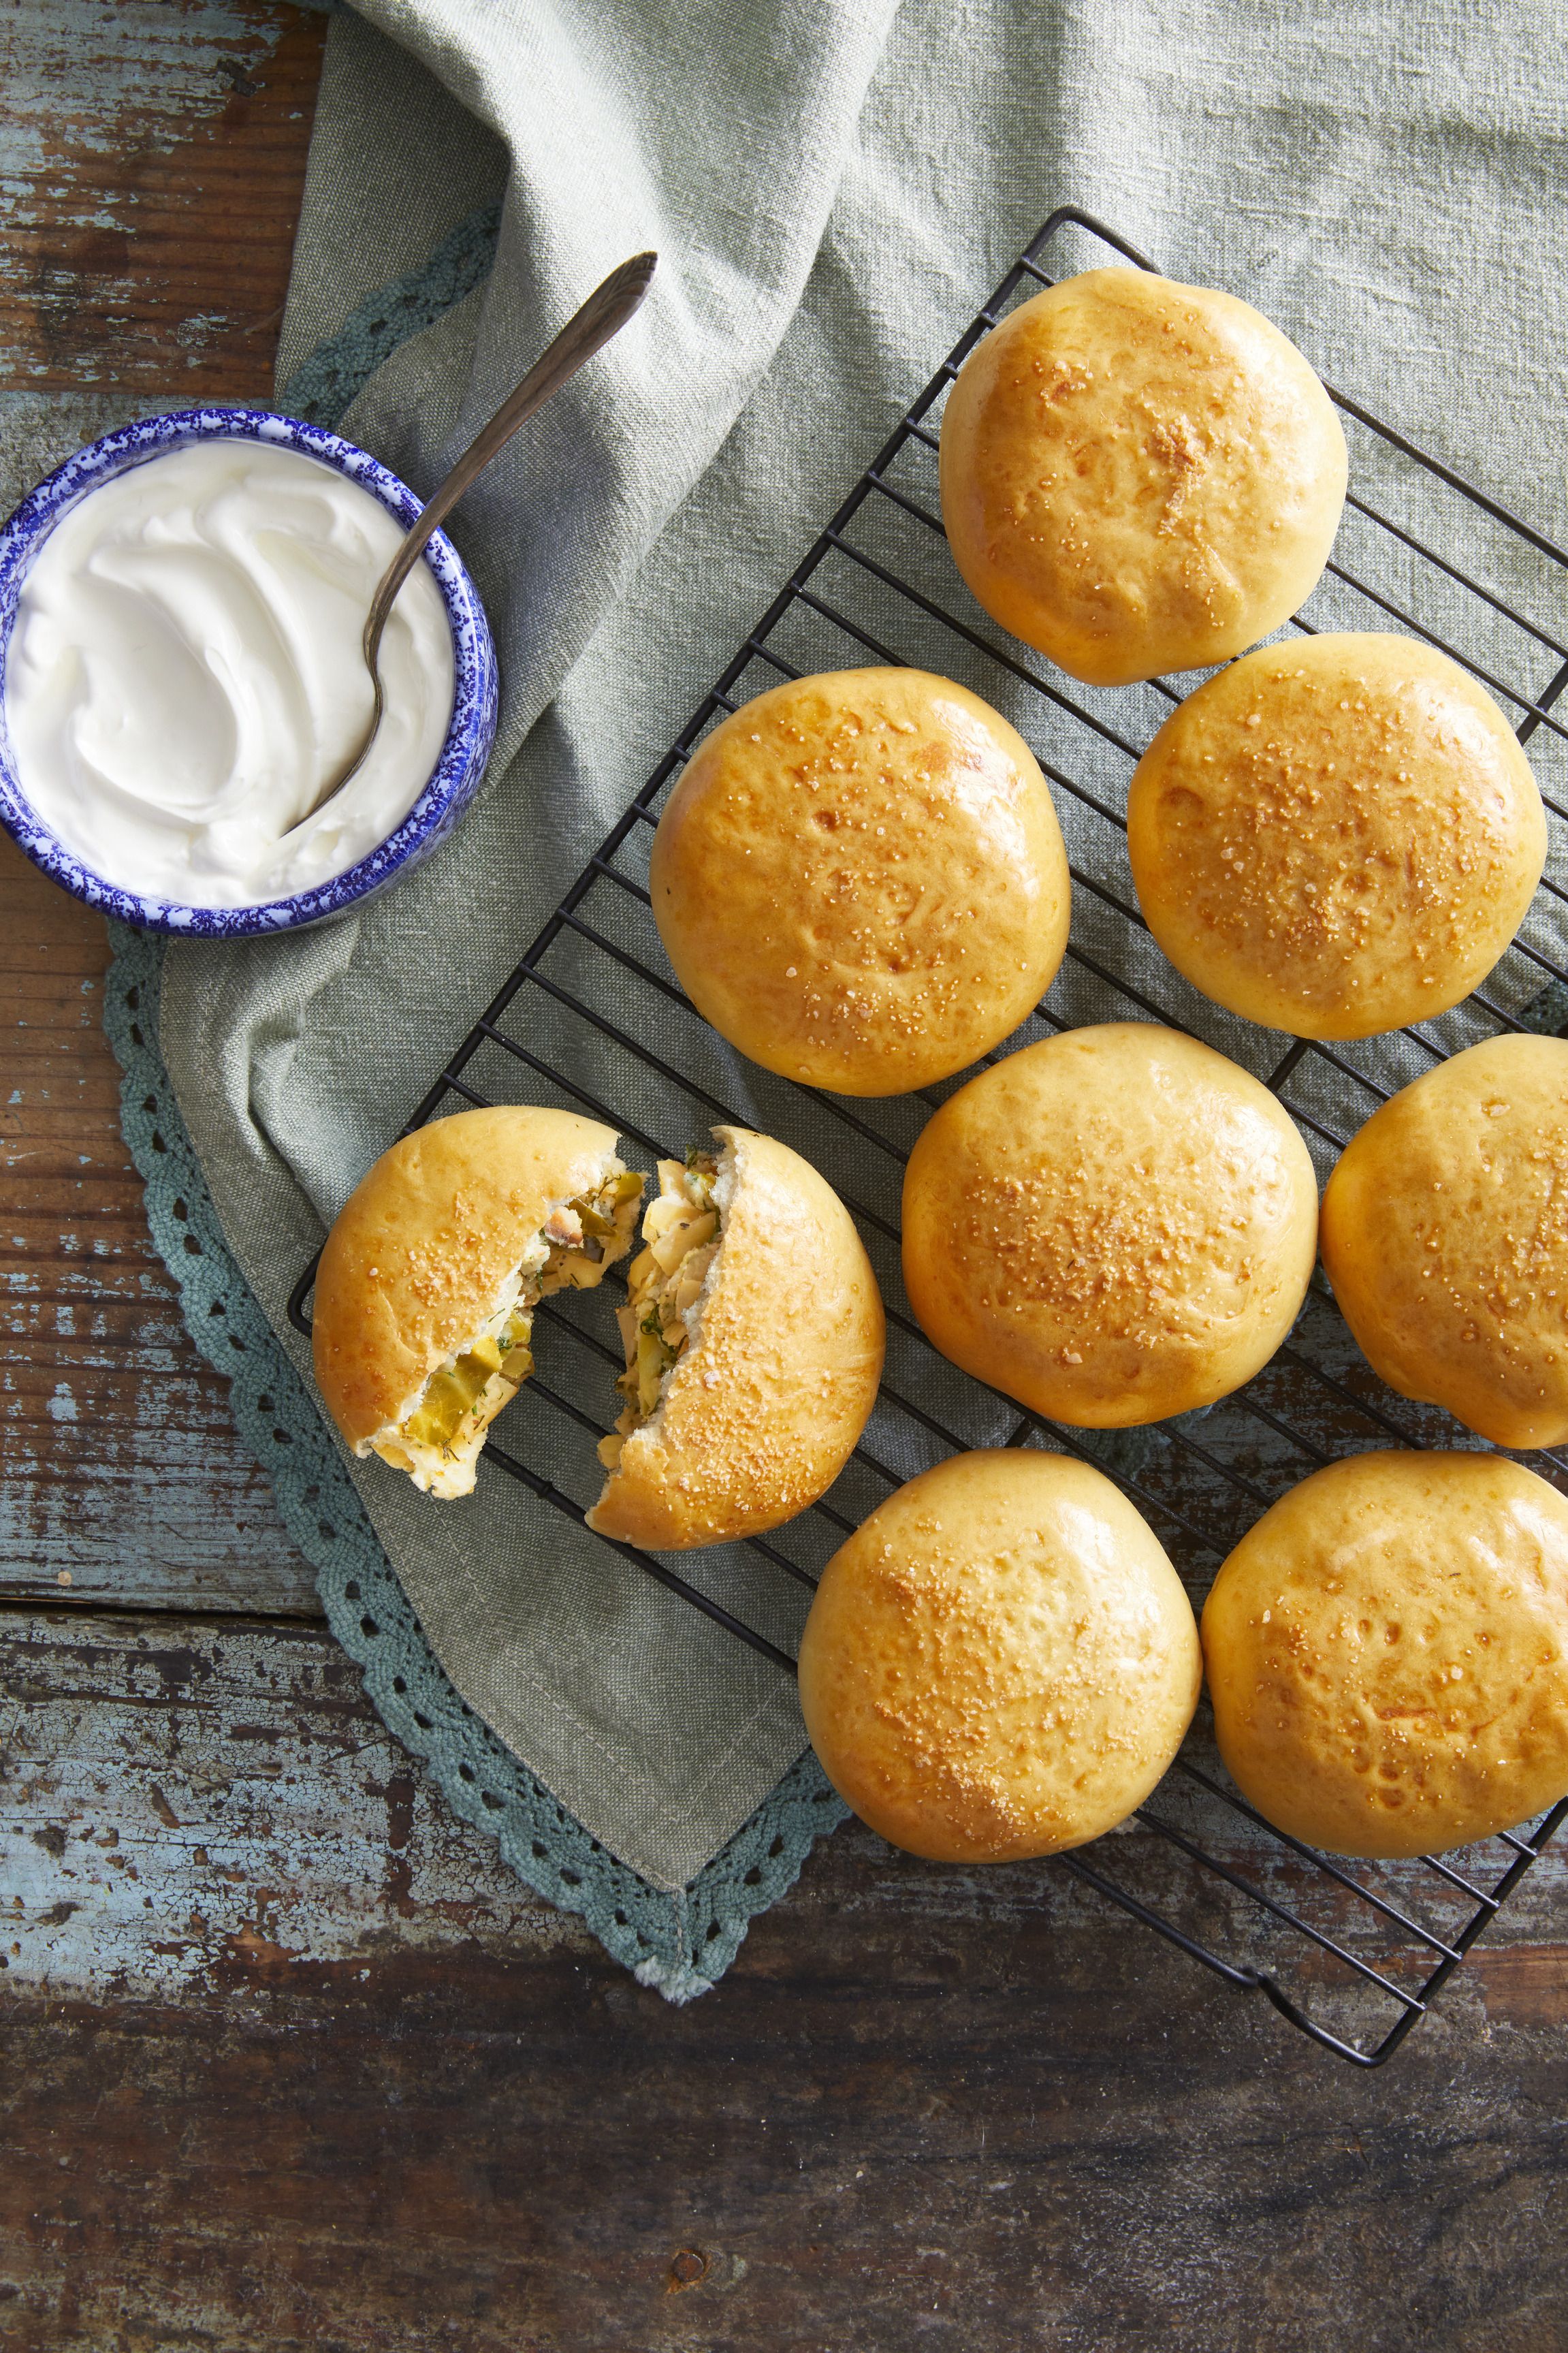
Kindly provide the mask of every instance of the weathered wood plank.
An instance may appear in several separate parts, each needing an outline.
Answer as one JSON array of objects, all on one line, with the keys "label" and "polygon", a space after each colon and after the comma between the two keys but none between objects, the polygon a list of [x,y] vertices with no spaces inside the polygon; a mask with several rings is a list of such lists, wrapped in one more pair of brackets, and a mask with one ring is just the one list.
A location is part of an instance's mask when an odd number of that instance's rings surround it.
[{"label": "weathered wood plank", "polygon": [[[1485,1957],[1383,2075],[1358,2075],[1060,1883],[1029,1871],[973,1875],[910,1862],[854,1829],[817,1851],[792,1900],[763,1919],[717,1992],[677,2014],[510,1881],[389,1748],[330,1641],[310,1629],[116,1624],[43,1615],[4,1668],[14,1842],[5,1857],[6,2059],[0,2116],[0,2346],[163,2353],[579,2347],[652,2353],[901,2353],[926,2336],[978,2353],[1094,2353],[1147,2343],[1201,2353],[1294,2353],[1338,2344],[1393,2353],[1557,2353],[1568,2327],[1568,2259],[1554,2224],[1568,2072],[1560,2030],[1561,1945]],[[104,2008],[74,1996],[83,1954],[91,1983],[114,1966]]]},{"label": "weathered wood plank", "polygon": [[110,1984],[126,1995],[220,1999],[249,1972],[360,1961],[404,1943],[432,1954],[462,1943],[500,1953],[562,1941],[586,1950],[584,1933],[535,1898],[500,1862],[495,1847],[456,1818],[382,1726],[363,1694],[359,1672],[323,1629],[180,1619],[106,1620],[77,1611],[0,1612],[0,1690],[7,1694],[0,1792],[0,1950],[7,1989],[90,1997]]},{"label": "weathered wood plank", "polygon": [[317,1611],[312,1572],[284,1534],[266,1480],[235,1436],[224,1382],[202,1362],[183,1326],[176,1294],[146,1231],[141,1185],[119,1132],[119,1071],[100,1027],[108,945],[101,922],[53,887],[6,841],[0,841],[0,1595],[42,1594],[153,1606]]},{"label": "weathered wood plank", "polygon": [[[458,1939],[501,1951],[558,1935],[586,1950],[582,1931],[548,1912],[500,1864],[494,1846],[457,1821],[382,1728],[363,1694],[358,1672],[322,1630],[207,1617],[116,1618],[73,1609],[0,1611],[0,1687],[13,1705],[2,1725],[5,1779],[0,1785],[0,1888],[8,1891],[6,1981],[11,1990],[90,1997],[108,1981],[138,1997],[206,1998],[226,1987],[238,1962],[265,1947],[271,1965],[334,1963],[395,1944],[438,1949]],[[856,1875],[840,1893],[856,1913],[920,1931],[968,1919],[1016,1934],[1043,1922],[1098,1943],[1112,1919],[1051,1865],[974,1873],[924,1871],[868,1835],[858,1836]],[[1201,1924],[1223,1952],[1299,1976],[1316,2000],[1334,1999],[1341,1976],[1218,1890]],[[1491,1930],[1494,1947],[1552,1947],[1563,1937],[1568,1851],[1549,1850]],[[1196,1926],[1190,1868],[1142,1830],[1117,1841],[1106,1865]],[[1310,1907],[1307,1880],[1238,1820],[1210,1812],[1200,1827],[1209,1847],[1282,1900]],[[1390,1934],[1344,1904],[1331,1918],[1336,1932],[1384,1959]],[[1548,1987],[1538,1968],[1519,1979],[1538,2010]],[[1162,1814],[1179,1815],[1182,1796],[1171,1783],[1157,1800]],[[1404,1899],[1415,1917],[1431,1908],[1418,1890]]]},{"label": "weathered wood plank", "polygon": [[239,399],[267,398],[298,210],[324,30],[322,16],[268,0],[232,0],[192,8],[147,0],[34,0],[0,15],[0,164],[7,196],[5,237],[0,247],[0,382],[79,389],[84,384]]},{"label": "weathered wood plank", "polygon": [[[139,1183],[118,1131],[119,1072],[100,1030],[103,925],[47,883],[7,843],[0,843],[0,1157],[6,1188],[0,1220],[0,1592],[165,1607],[317,1611],[311,1570],[283,1534],[266,1481],[235,1437],[223,1383],[198,1358],[146,1229]],[[289,6],[44,5],[31,0],[0,20],[0,157],[12,206],[0,251],[0,376],[72,390],[0,394],[0,502],[7,507],[72,448],[150,405],[195,393],[265,397],[293,236],[322,24]],[[221,333],[237,285],[267,293],[245,333]]]},{"label": "weathered wood plank", "polygon": [[[1183,2353],[1293,2353],[1340,2344],[1390,2353],[1558,2353],[1568,2334],[1560,2198],[1568,1953],[1560,1941],[1486,1946],[1386,2075],[1361,2078],[1047,1873],[962,1875],[906,1862],[855,1829],[828,1842],[713,1997],[674,2014],[519,1885],[385,1739],[347,1662],[314,1627],[24,1610],[1,1607],[0,1949],[7,2065],[0,2077],[0,2347],[4,2353],[269,2353],[588,2347],[650,2353],[900,2353],[926,2336],[978,2353],[1094,2353],[1153,2342]],[[320,25],[262,1],[24,0],[0,16],[0,151],[15,206],[0,252],[0,380],[78,388],[56,408],[0,398],[0,452],[18,490],[110,414],[79,387],[120,385],[121,397],[265,395],[298,194]],[[311,1599],[152,1253],[114,1119],[115,1071],[96,1029],[101,934],[0,851],[5,1182],[0,1576],[12,1588],[184,1605],[310,1607]],[[1510,1937],[1562,1937],[1557,1879],[1502,1924]]]}]

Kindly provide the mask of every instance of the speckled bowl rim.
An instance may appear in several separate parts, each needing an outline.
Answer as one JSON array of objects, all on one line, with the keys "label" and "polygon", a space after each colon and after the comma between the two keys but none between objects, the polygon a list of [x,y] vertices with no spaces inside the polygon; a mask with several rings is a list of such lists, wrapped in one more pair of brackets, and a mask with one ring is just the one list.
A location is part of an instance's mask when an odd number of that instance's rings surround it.
[{"label": "speckled bowl rim", "polygon": [[0,825],[36,865],[77,899],[128,923],[179,936],[232,938],[276,934],[331,920],[386,886],[443,839],[479,786],[495,733],[499,679],[493,640],[479,597],[465,565],[443,533],[433,533],[425,555],[443,598],[453,637],[454,708],[437,766],[405,817],[383,842],[344,872],[291,896],[239,907],[192,907],[132,891],[97,873],[62,842],[34,811],[21,788],[5,713],[5,667],[22,585],[36,552],[61,516],[96,486],[135,465],[205,439],[239,439],[292,448],[327,464],[363,488],[405,528],[416,521],[423,503],[409,487],[368,453],[330,430],[263,409],[207,406],[134,420],[84,446],[35,488],[0,529]]}]

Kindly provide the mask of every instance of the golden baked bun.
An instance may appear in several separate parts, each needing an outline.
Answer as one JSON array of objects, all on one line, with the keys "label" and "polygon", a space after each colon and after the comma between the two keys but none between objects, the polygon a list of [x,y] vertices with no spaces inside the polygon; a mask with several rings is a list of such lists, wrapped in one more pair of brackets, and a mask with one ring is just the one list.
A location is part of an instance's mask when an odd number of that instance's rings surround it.
[{"label": "golden baked bun", "polygon": [[1326,634],[1258,649],[1203,685],[1163,724],[1136,769],[1129,797],[1129,855],[1141,905],[1156,942],[1184,977],[1218,1003],[1262,1025],[1314,1039],[1354,1039],[1402,1027],[1449,1009],[1482,980],[1512,940],[1542,873],[1546,849],[1545,814],[1528,762],[1504,718],[1483,689],[1443,654],[1401,635]]},{"label": "golden baked bun", "polygon": [[1374,1113],[1352,1140],[1330,1177],[1321,1206],[1321,1247],[1334,1295],[1360,1347],[1382,1378],[1405,1397],[1443,1406],[1481,1436],[1510,1450],[1554,1446],[1568,1439],[1568,1044],[1559,1039],[1508,1035],[1476,1045],[1421,1076]]},{"label": "golden baked bun", "polygon": [[1340,1461],[1310,1476],[1268,1511],[1225,1562],[1204,1608],[1201,1633],[1219,1748],[1237,1786],[1268,1821],[1308,1844],[1348,1856],[1402,1857],[1458,1846],[1525,1820],[1568,1793],[1568,1500],[1523,1467],[1487,1453],[1384,1451]]},{"label": "golden baked bun", "polygon": [[829,673],[780,685],[739,710],[703,741],[669,797],[653,844],[650,881],[654,913],[671,964],[693,1004],[729,1041],[769,1071],[859,1097],[905,1092],[962,1070],[1014,1031],[1052,983],[1067,943],[1070,889],[1065,850],[1047,788],[1028,746],[1003,718],[963,687],[918,670],[889,668]]},{"label": "golden baked bun", "polygon": [[389,1148],[363,1177],[335,1220],[320,1260],[313,1299],[313,1365],[317,1386],[335,1424],[358,1457],[374,1451],[427,1492],[448,1498],[470,1493],[487,1430],[531,1368],[531,1310],[539,1298],[563,1287],[593,1288],[629,1246],[643,1180],[623,1169],[613,1128],[564,1110],[507,1107],[473,1110],[427,1124]]},{"label": "golden baked bun", "polygon": [[1072,277],[1026,301],[974,348],[948,396],[940,438],[941,496],[948,536],[957,567],[981,605],[1007,629],[1087,682],[1111,686],[1219,662],[1258,642],[1289,618],[1315,586],[1334,541],[1348,477],[1344,438],[1330,397],[1300,352],[1256,310],[1230,296],[1119,266]]},{"label": "golden baked bun", "polygon": [[1141,1805],[1171,1764],[1194,1714],[1202,1679],[1194,1614],[1174,1571],[1150,1527],[1107,1478],[1089,1466],[1050,1454],[1008,1449],[963,1454],[912,1480],[879,1506],[827,1565],[800,1647],[800,1699],[814,1749],[838,1793],[869,1826],[895,1845],[941,1862],[991,1862],[1053,1853],[1103,1834]]},{"label": "golden baked bun", "polygon": [[1310,1155],[1289,1116],[1262,1083],[1204,1044],[1153,1024],[1120,1023],[1074,1029],[1009,1056],[953,1095],[927,1124],[908,1164],[903,1196],[903,1273],[910,1303],[929,1339],[963,1368],[1052,1419],[1082,1426],[1114,1427],[1154,1421],[1213,1401],[1242,1385],[1275,1353],[1300,1311],[1315,1259],[1318,1193]]},{"label": "golden baked bun", "polygon": [[858,1440],[875,1400],[883,1359],[885,1320],[875,1274],[849,1216],[829,1186],[802,1157],[773,1139],[727,1125],[716,1129],[720,1157],[660,1163],[661,1194],[646,1213],[644,1250],[629,1267],[627,1308],[620,1313],[629,1358],[620,1430],[599,1449],[612,1474],[586,1520],[598,1533],[654,1550],[692,1548],[764,1532],[793,1517],[826,1491]]}]

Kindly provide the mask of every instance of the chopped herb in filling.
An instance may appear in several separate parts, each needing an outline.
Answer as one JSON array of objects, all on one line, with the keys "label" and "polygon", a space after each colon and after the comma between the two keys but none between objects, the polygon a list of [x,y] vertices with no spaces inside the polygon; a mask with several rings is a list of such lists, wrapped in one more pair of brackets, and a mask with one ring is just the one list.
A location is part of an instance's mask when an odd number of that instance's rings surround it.
[{"label": "chopped herb in filling", "polygon": [[593,1288],[602,1280],[605,1270],[630,1246],[644,1179],[634,1171],[611,1179],[594,1195],[577,1197],[553,1209],[542,1231],[550,1250],[538,1279],[540,1296],[561,1288]]},{"label": "chopped herb in filling", "polygon": [[616,1384],[626,1401],[616,1432],[600,1442],[599,1457],[608,1470],[616,1468],[625,1439],[657,1411],[666,1381],[689,1343],[689,1317],[701,1292],[719,1243],[719,1216],[713,1201],[717,1163],[710,1154],[693,1154],[685,1166],[669,1160],[659,1163],[660,1196],[650,1205],[643,1223],[644,1247],[629,1266],[627,1305],[617,1311],[627,1366]]}]

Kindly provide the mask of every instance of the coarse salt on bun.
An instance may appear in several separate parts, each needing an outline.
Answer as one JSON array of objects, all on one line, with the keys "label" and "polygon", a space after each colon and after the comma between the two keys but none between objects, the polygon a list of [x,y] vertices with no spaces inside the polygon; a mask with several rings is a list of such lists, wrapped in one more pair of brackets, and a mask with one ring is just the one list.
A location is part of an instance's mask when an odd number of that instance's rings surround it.
[{"label": "coarse salt on bun", "polygon": [[815,675],[774,688],[736,712],[700,744],[661,814],[649,873],[654,914],[673,968],[694,1005],[723,1037],[763,1067],[805,1083],[863,1097],[907,1092],[964,1069],[1016,1029],[1051,984],[1066,947],[1071,895],[1065,849],[1047,784],[1027,745],[1005,720],[962,686],[916,670],[886,668]]},{"label": "coarse salt on bun", "polygon": [[910,1482],[877,1509],[827,1565],[813,1603],[799,1658],[801,1703],[816,1753],[842,1798],[891,1843],[940,1862],[990,1862],[1052,1853],[1100,1836],[1141,1805],[1173,1760],[1194,1711],[1202,1680],[1197,1633],[1187,1596],[1152,1530],[1110,1480],[1088,1465],[1043,1452],[1000,1449],[959,1455]]},{"label": "coarse salt on bun", "polygon": [[1153,1024],[1129,1022],[1079,1028],[1006,1057],[951,1097],[924,1128],[907,1167],[903,1200],[903,1270],[910,1301],[929,1339],[963,1368],[1046,1416],[1078,1426],[1113,1427],[1154,1421],[1217,1400],[1257,1373],[1286,1336],[1304,1298],[1315,1258],[1318,1189],[1310,1155],[1286,1111],[1258,1080],[1203,1043]]},{"label": "coarse salt on bun", "polygon": [[648,1549],[687,1549],[762,1533],[797,1514],[830,1486],[858,1440],[876,1398],[884,1352],[885,1321],[875,1274],[848,1213],[824,1178],[788,1146],[742,1128],[718,1127],[719,1156],[660,1164],[661,1194],[647,1209],[644,1249],[629,1268],[627,1307],[621,1312],[628,1360],[621,1428],[599,1450],[611,1475],[586,1520],[597,1533]]},{"label": "coarse salt on bun", "polygon": [[1486,1453],[1384,1451],[1344,1460],[1309,1476],[1265,1514],[1222,1566],[1203,1611],[1202,1638],[1219,1750],[1237,1787],[1268,1821],[1310,1845],[1356,1857],[1407,1857],[1465,1844],[1521,1822],[1568,1794],[1568,1500],[1524,1467]]},{"label": "coarse salt on bun", "polygon": [[1494,1444],[1515,1450],[1560,1445],[1568,1436],[1568,1042],[1556,1038],[1507,1034],[1473,1046],[1425,1073],[1376,1111],[1352,1138],[1331,1176],[1322,1201],[1321,1240],[1324,1267],[1350,1329],[1376,1373],[1401,1395],[1442,1406]]},{"label": "coarse salt on bun", "polygon": [[1348,478],[1345,440],[1331,402],[1304,357],[1266,318],[1237,298],[1116,266],[1069,278],[1023,302],[973,350],[949,394],[942,426],[940,468],[943,515],[955,563],[977,599],[1004,627],[1082,681],[1110,686],[1221,662],[1268,636],[1297,609],[1318,581],[1335,537]]},{"label": "coarse salt on bun", "polygon": [[470,1492],[487,1429],[531,1368],[531,1309],[538,1298],[562,1287],[592,1288],[630,1245],[642,1181],[623,1169],[613,1128],[577,1114],[554,1109],[500,1107],[472,1110],[426,1124],[390,1147],[362,1179],[332,1226],[317,1271],[313,1308],[313,1366],[318,1388],[334,1422],[357,1456],[376,1453],[433,1494],[449,1499]]},{"label": "coarse salt on bun", "polygon": [[1138,765],[1129,794],[1127,846],[1141,907],[1159,946],[1191,983],[1227,1008],[1265,1026],[1312,1039],[1352,1039],[1403,1027],[1449,1009],[1482,981],[1513,938],[1542,873],[1547,844],[1544,809],[1528,762],[1506,720],[1484,689],[1446,656],[1406,637],[1380,633],[1322,634],[1257,649],[1205,683],[1166,720]]}]

